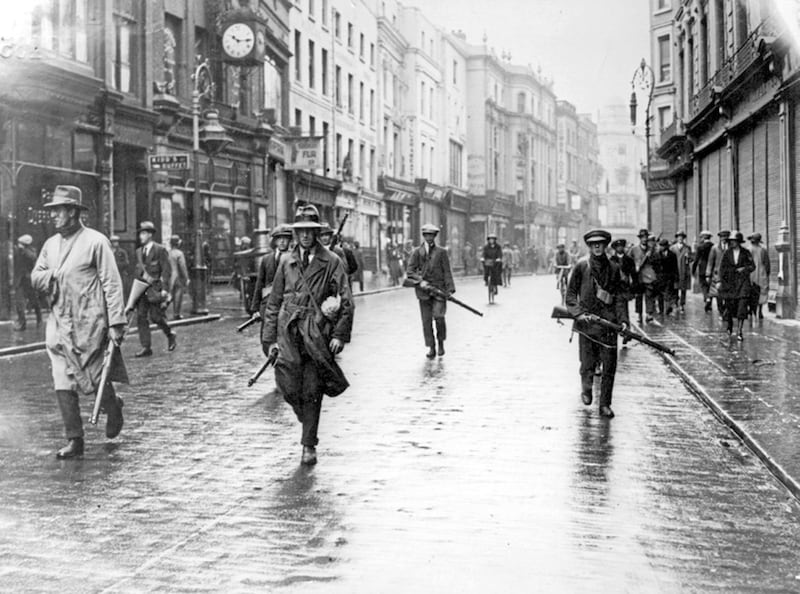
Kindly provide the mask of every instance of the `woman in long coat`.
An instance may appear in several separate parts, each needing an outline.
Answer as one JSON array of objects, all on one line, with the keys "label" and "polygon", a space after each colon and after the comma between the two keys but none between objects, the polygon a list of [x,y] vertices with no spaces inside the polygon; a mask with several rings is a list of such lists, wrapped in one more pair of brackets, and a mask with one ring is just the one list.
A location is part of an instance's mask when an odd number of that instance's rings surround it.
[{"label": "woman in long coat", "polygon": [[761,246],[761,241],[762,237],[760,233],[755,233],[748,238],[751,243],[750,251],[755,265],[755,269],[752,273],[750,279],[753,284],[758,286],[759,291],[757,304],[751,303],[751,312],[754,316],[757,313],[759,319],[763,319],[762,305],[767,303],[769,290],[769,278],[771,270],[771,265],[767,249]]},{"label": "woman in long coat", "polygon": [[744,321],[748,316],[748,305],[751,289],[750,275],[756,269],[751,253],[742,247],[744,239],[742,234],[738,232],[729,237],[729,246],[722,255],[719,274],[720,280],[719,298],[724,300],[728,334],[732,333],[733,316],[737,317],[738,323],[737,339],[742,342],[743,338],[742,330]]}]

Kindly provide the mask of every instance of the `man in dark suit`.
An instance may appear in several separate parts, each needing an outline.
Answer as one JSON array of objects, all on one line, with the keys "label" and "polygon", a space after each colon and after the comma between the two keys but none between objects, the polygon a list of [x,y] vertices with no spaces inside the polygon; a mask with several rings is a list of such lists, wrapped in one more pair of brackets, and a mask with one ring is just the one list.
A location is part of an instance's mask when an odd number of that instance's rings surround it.
[{"label": "man in dark suit", "polygon": [[151,343],[150,321],[156,324],[166,335],[168,342],[168,350],[173,351],[176,347],[176,335],[168,326],[165,316],[165,307],[169,299],[169,289],[171,281],[171,269],[168,250],[153,240],[156,230],[155,225],[149,221],[145,221],[140,224],[138,231],[141,245],[136,251],[135,278],[147,283],[149,287],[139,300],[137,306],[137,327],[142,350],[135,354],[136,357],[152,356]]},{"label": "man in dark suit", "polygon": [[455,293],[455,288],[447,251],[436,245],[435,240],[439,230],[435,225],[426,224],[422,226],[423,243],[412,252],[407,272],[408,276],[420,277],[421,281],[416,290],[416,295],[419,301],[425,343],[429,350],[426,356],[432,360],[436,355],[433,325],[434,321],[436,328],[436,342],[438,342],[438,354],[441,358],[445,353],[444,344],[446,337],[446,300],[431,295],[427,290],[430,286],[449,294]]},{"label": "man in dark suit", "polygon": [[269,295],[271,291],[276,272],[281,260],[287,256],[293,235],[292,225],[282,223],[273,230],[271,236],[275,251],[265,254],[261,260],[254,289],[252,301],[250,307],[253,316],[260,315],[262,319],[262,336],[264,329],[264,321],[266,317],[266,308]]}]

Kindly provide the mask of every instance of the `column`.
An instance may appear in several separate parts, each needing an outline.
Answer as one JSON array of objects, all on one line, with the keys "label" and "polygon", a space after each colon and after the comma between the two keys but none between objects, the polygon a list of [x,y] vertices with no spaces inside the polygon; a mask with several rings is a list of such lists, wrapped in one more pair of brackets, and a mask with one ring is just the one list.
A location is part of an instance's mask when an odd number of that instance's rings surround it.
[{"label": "column", "polygon": [[791,180],[793,168],[790,158],[791,154],[790,143],[792,139],[791,128],[790,108],[787,98],[780,100],[779,111],[780,147],[780,187],[781,209],[782,218],[775,247],[778,253],[779,261],[777,274],[778,286],[776,297],[776,315],[780,318],[793,318],[795,314],[796,304],[794,272],[794,265],[792,253],[794,238],[790,236],[790,217],[794,210],[792,202],[791,189]]}]

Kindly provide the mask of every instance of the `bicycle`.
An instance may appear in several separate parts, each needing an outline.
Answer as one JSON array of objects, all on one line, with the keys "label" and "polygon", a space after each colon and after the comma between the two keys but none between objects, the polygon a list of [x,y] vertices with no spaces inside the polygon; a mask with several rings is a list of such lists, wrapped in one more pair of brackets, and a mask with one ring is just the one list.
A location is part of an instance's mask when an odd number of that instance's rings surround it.
[{"label": "bicycle", "polygon": [[571,269],[571,265],[557,265],[555,266],[557,277],[557,288],[561,295],[561,302],[562,306],[566,306],[566,298],[568,274]]},{"label": "bicycle", "polygon": [[493,304],[495,301],[495,297],[498,292],[497,285],[494,281],[494,275],[493,268],[497,267],[499,263],[502,267],[502,262],[497,260],[488,260],[484,262],[485,272],[487,276],[487,283],[489,304]]}]

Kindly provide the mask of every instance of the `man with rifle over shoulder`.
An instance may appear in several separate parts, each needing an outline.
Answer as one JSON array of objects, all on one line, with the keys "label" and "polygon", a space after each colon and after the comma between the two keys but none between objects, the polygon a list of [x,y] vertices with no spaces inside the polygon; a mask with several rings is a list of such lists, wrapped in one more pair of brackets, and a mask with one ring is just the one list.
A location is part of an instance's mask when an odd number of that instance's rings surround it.
[{"label": "man with rifle over shoulder", "polygon": [[[407,274],[410,278],[419,277],[420,281],[416,288],[416,295],[419,302],[425,343],[428,348],[427,358],[433,359],[437,353],[435,346],[438,342],[438,356],[445,355],[444,343],[446,339],[446,297],[456,292],[447,251],[436,245],[435,240],[439,230],[435,225],[426,224],[422,226],[423,243],[411,253]],[[436,335],[434,340],[434,321],[436,328]],[[432,295],[434,291],[440,295]],[[429,286],[433,291],[429,291]]]},{"label": "man with rifle over shoulder", "polygon": [[599,407],[600,415],[609,419],[615,417],[611,407],[612,395],[617,363],[617,331],[592,321],[593,315],[619,325],[624,332],[628,329],[629,321],[625,285],[618,265],[607,258],[606,249],[611,240],[611,235],[606,230],[591,230],[583,236],[590,251],[589,256],[578,261],[569,279],[566,297],[566,306],[575,321],[573,328],[579,335],[579,345],[581,388],[581,399],[586,406],[591,405],[593,398],[593,383],[596,366],[602,364],[601,389]]}]

